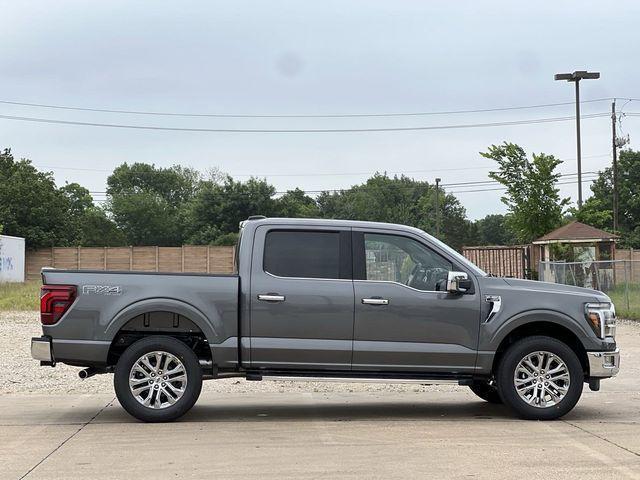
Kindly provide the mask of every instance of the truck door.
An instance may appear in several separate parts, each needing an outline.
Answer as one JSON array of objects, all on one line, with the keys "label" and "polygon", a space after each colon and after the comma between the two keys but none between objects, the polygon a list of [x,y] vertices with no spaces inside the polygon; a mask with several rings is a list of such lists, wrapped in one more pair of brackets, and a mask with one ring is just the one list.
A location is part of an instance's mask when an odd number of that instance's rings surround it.
[{"label": "truck door", "polygon": [[480,311],[479,293],[476,285],[471,294],[447,294],[445,285],[448,271],[463,269],[428,245],[420,237],[395,231],[353,230],[355,311],[353,370],[372,370],[470,373],[474,371],[476,360]]},{"label": "truck door", "polygon": [[310,227],[263,225],[256,229],[252,258],[250,296],[250,342],[251,356],[250,363],[253,368],[274,369],[278,368],[349,370],[351,365],[354,313],[354,295],[352,277],[352,261],[351,232],[349,228]]}]

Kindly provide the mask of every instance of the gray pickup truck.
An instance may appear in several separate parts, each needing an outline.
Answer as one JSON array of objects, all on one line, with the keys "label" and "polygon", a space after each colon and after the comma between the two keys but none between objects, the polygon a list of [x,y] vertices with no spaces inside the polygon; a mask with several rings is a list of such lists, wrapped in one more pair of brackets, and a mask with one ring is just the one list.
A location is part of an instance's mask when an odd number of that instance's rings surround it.
[{"label": "gray pickup truck", "polygon": [[236,254],[237,274],[222,275],[87,271],[44,269],[41,305],[43,336],[32,339],[31,355],[43,365],[54,366],[58,362],[86,368],[79,372],[82,379],[98,373],[114,373],[114,387],[121,405],[133,416],[145,421],[170,421],[186,413],[198,399],[203,380],[245,376],[247,380],[313,380],[446,383],[465,385],[485,401],[504,404],[521,417],[529,419],[553,419],[568,413],[579,400],[585,381],[592,390],[599,390],[600,380],[618,374],[620,356],[615,341],[616,319],[613,302],[602,292],[555,284],[489,276],[443,243],[420,230],[406,226],[369,222],[251,217],[242,223]]}]

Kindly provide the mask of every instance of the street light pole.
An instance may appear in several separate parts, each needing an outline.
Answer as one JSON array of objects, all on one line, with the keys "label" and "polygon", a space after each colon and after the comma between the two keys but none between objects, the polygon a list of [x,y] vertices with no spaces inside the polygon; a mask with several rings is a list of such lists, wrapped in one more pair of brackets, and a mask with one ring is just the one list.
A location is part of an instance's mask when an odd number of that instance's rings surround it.
[{"label": "street light pole", "polygon": [[613,233],[617,235],[618,227],[618,189],[617,166],[617,149],[616,126],[616,121],[615,98],[612,103],[612,146],[613,160],[612,164],[613,172],[613,218]]},{"label": "street light pole", "polygon": [[441,180],[441,178],[436,178],[435,181],[436,190],[435,195],[435,199],[436,221],[436,237],[439,238],[440,234],[440,220],[439,197],[439,184]]},{"label": "street light pole", "polygon": [[583,79],[596,79],[600,78],[600,72],[576,71],[572,73],[566,73],[556,74],[554,77],[555,80],[564,80],[575,83],[576,116],[576,134],[577,156],[578,195],[578,209],[582,209],[582,182],[581,159],[581,144],[580,121],[580,101],[579,82]]},{"label": "street light pole", "polygon": [[578,192],[578,202],[577,200],[578,210],[582,209],[582,179],[581,156],[581,143],[580,120],[580,90],[579,92],[580,79],[576,79],[575,84],[576,115],[576,131],[577,153],[577,170]]}]

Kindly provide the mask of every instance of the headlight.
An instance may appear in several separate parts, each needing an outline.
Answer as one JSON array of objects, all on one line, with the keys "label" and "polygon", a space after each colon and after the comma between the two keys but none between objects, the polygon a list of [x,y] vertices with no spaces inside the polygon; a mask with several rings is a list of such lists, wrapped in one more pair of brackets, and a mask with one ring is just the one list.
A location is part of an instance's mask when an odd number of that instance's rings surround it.
[{"label": "headlight", "polygon": [[603,303],[589,303],[585,304],[585,316],[588,322],[591,326],[598,337],[603,339],[607,337],[615,337],[616,327],[616,321],[615,308],[613,304],[605,302]]}]

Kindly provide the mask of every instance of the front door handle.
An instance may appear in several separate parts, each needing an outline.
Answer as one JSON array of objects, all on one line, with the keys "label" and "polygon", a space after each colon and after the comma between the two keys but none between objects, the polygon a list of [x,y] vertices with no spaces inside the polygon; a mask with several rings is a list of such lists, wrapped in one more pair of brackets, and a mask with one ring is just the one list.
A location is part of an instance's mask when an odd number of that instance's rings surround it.
[{"label": "front door handle", "polygon": [[274,293],[269,293],[265,294],[260,294],[257,296],[258,300],[262,301],[271,302],[284,302],[285,300],[285,296]]},{"label": "front door handle", "polygon": [[375,305],[388,305],[390,300],[382,298],[378,297],[373,297],[371,298],[364,298],[361,300],[362,304]]}]

